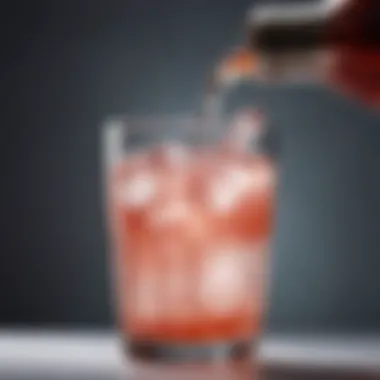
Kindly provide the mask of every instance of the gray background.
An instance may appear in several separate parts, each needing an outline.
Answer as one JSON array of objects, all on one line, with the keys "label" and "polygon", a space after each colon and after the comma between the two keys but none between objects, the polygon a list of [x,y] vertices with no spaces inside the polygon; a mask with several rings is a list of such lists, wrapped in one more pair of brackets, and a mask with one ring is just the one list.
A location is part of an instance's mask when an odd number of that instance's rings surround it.
[{"label": "gray background", "polygon": [[[204,80],[215,62],[224,52],[242,39],[242,18],[251,0],[220,1],[216,0],[168,1],[140,0],[20,1],[11,1],[0,13],[3,43],[0,75],[1,91],[1,159],[0,268],[0,324],[8,326],[61,326],[72,327],[111,326],[113,318],[110,304],[104,224],[102,217],[100,178],[99,123],[109,114],[124,112],[133,114],[180,113],[199,109]],[[229,104],[249,101],[260,104],[269,114],[282,136],[282,170],[276,231],[271,306],[268,328],[274,331],[380,331],[380,285],[377,279],[379,270],[380,202],[380,122],[378,115],[320,88],[283,87],[276,88],[237,90],[238,95]]]}]

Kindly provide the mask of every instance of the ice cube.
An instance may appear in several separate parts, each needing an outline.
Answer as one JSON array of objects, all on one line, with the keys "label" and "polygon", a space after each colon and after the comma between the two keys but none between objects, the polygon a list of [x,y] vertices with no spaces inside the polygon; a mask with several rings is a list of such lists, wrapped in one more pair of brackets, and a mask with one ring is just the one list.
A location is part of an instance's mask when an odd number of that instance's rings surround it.
[{"label": "ice cube", "polygon": [[211,180],[210,193],[210,203],[213,210],[222,213],[231,211],[239,201],[242,195],[250,190],[255,183],[256,180],[250,171],[237,166],[235,167],[228,167],[213,180]]},{"label": "ice cube", "polygon": [[241,255],[238,247],[230,247],[222,249],[218,252],[205,252],[202,278],[201,279],[201,295],[204,306],[214,311],[220,312],[229,311],[239,304],[246,291],[246,278],[245,271],[247,267],[245,262],[246,254]]},{"label": "ice cube", "polygon": [[237,199],[237,195],[235,191],[230,187],[228,183],[226,183],[222,180],[217,180],[212,186],[210,197],[210,202],[211,208],[215,211],[222,213],[227,212],[232,209],[235,204]]},{"label": "ice cube", "polygon": [[126,179],[124,184],[121,185],[120,196],[121,201],[127,206],[136,208],[144,206],[151,201],[154,197],[157,191],[158,186],[157,181],[153,174],[147,171],[145,172],[139,172]]},{"label": "ice cube", "polygon": [[230,181],[231,185],[240,190],[240,191],[244,191],[249,190],[256,181],[255,175],[249,170],[239,166],[231,166],[226,169],[225,175],[227,180]]}]

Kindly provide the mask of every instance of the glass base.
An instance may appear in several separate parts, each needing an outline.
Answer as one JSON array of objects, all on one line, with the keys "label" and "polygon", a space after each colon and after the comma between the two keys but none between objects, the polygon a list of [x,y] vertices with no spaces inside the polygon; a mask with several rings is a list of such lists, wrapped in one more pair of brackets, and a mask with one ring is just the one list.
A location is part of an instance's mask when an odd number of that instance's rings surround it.
[{"label": "glass base", "polygon": [[241,341],[212,344],[199,344],[183,345],[166,343],[143,341],[124,341],[124,346],[126,353],[131,360],[183,364],[190,364],[222,362],[239,362],[249,360],[255,352],[256,344],[252,341]]}]

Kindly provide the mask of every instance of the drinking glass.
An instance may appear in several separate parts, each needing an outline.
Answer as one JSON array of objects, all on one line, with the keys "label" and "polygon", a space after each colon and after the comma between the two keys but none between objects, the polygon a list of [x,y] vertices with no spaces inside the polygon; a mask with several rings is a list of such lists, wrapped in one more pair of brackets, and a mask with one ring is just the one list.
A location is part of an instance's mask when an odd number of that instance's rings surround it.
[{"label": "drinking glass", "polygon": [[272,229],[276,169],[262,142],[266,127],[265,119],[255,110],[245,110],[228,121],[205,122],[193,116],[113,117],[105,122],[103,135],[106,213],[109,236],[117,321],[126,353],[136,359],[188,363],[245,359],[249,356],[256,345],[261,331],[266,300],[268,250]]}]

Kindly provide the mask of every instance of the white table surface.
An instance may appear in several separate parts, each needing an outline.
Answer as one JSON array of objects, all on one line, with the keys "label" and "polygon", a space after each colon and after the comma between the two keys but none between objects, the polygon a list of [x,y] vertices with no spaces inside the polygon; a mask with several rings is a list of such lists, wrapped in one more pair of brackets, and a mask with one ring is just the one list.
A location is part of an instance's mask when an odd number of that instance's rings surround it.
[{"label": "white table surface", "polygon": [[[117,335],[111,332],[84,332],[0,330],[0,371],[16,369],[60,369],[64,370],[68,368],[85,370],[89,368],[96,372],[101,371],[112,372],[124,371],[128,365],[122,354]],[[380,336],[277,336],[269,336],[263,339],[259,352],[260,361],[264,363],[297,366],[308,366],[328,368],[346,368],[353,371],[358,370],[371,370],[380,371]]]}]

